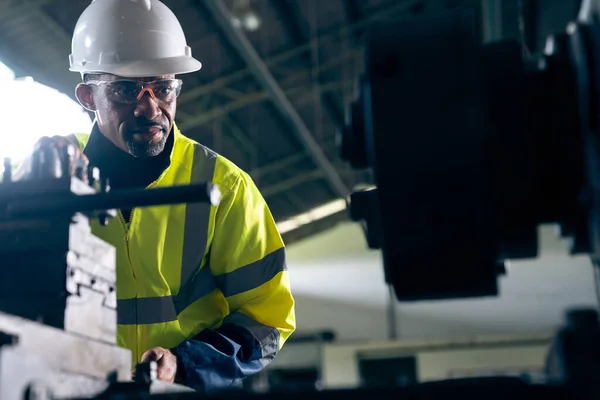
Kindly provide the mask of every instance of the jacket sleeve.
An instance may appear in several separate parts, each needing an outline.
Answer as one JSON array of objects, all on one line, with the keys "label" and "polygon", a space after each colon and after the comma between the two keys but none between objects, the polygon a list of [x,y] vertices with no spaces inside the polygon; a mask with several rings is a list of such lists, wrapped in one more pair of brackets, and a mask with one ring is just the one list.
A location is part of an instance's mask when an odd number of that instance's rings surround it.
[{"label": "jacket sleeve", "polygon": [[286,263],[285,248],[267,204],[251,179],[246,173],[239,171],[215,212],[215,227],[210,250],[209,263],[214,277],[229,306],[230,312],[217,329],[204,331],[194,338],[183,342],[173,350],[185,375],[179,380],[188,385],[207,392],[232,386],[245,377],[260,371],[272,360],[295,329],[294,300],[291,293]]}]

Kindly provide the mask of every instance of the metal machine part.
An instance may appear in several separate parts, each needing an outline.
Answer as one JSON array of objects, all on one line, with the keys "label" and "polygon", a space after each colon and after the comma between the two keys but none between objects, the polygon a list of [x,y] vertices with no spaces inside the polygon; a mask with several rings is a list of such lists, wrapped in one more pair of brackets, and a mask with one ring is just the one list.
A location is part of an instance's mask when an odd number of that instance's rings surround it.
[{"label": "metal machine part", "polygon": [[591,385],[595,385],[595,397],[600,396],[600,352],[600,322],[598,318],[598,311],[593,309],[573,310],[567,314],[567,320],[565,326],[557,332],[547,359],[547,373],[549,381],[556,384]]},{"label": "metal machine part", "polygon": [[72,220],[69,233],[69,250],[66,255],[66,263],[67,267],[66,280],[67,301],[65,310],[64,329],[69,332],[77,333],[113,344],[116,343],[117,306],[116,287],[116,255],[114,247],[94,236],[91,231],[88,219],[81,214],[76,214]]},{"label": "metal machine part", "polygon": [[1,340],[0,352],[7,347],[16,347],[35,356],[38,361],[54,371],[87,376],[92,378],[105,380],[112,376],[118,380],[129,380],[131,376],[131,355],[129,351],[109,343],[90,338],[76,333],[72,333],[53,327],[6,313],[0,313],[0,335]]},{"label": "metal machine part", "polygon": [[[88,218],[84,214],[62,213],[57,210],[34,218],[15,217],[13,203],[22,206],[30,200],[43,204],[50,198],[94,196],[97,190],[74,177],[47,177],[42,174],[40,179],[3,182],[0,186],[0,253],[2,278],[0,282],[0,310],[5,312],[88,337],[114,344],[116,340],[116,256],[114,247],[92,235]],[[43,170],[44,164],[35,156],[37,170]],[[114,210],[100,210],[104,216],[115,215]],[[52,158],[52,170],[55,171],[56,159]]]},{"label": "metal machine part", "polygon": [[381,235],[382,231],[381,213],[379,207],[378,189],[376,187],[352,192],[349,198],[349,214],[351,220],[361,223],[367,242],[369,248],[374,249],[381,249],[383,239]]},{"label": "metal machine part", "polygon": [[0,188],[0,398],[4,400],[90,398],[111,393],[131,393],[144,394],[191,391],[180,385],[170,385],[157,381],[151,371],[152,364],[137,365],[136,382],[131,381],[131,352],[116,345],[117,308],[116,285],[116,249],[92,234],[89,218],[99,218],[101,225],[116,214],[115,209],[192,202],[219,203],[220,197],[218,187],[210,183],[144,190],[110,191],[110,183],[94,168],[86,169],[73,158],[73,147],[59,148],[47,141],[32,153],[29,164],[14,179],[10,160],[5,160],[5,170]]},{"label": "metal machine part", "polygon": [[215,203],[219,201],[218,188],[210,183],[177,187],[111,192],[109,183],[99,175],[97,170],[90,168],[90,172],[71,177],[72,149],[67,148],[61,153],[50,146],[40,146],[32,155],[31,172],[23,175],[21,180],[13,181],[8,173],[0,187],[0,254],[2,279],[0,279],[0,310],[88,337],[114,344],[116,339],[116,256],[114,247],[91,234],[89,218],[99,218],[103,224],[117,213],[113,209],[197,201]]},{"label": "metal machine part", "polygon": [[600,203],[597,199],[600,182],[600,153],[597,146],[598,127],[596,78],[599,71],[596,49],[600,47],[599,0],[583,1],[578,20],[570,24],[565,32],[549,37],[545,53],[524,57],[520,42],[507,40],[483,45],[476,30],[476,13],[462,12],[378,24],[370,28],[366,56],[367,71],[360,81],[360,91],[350,110],[350,124],[342,130],[342,155],[356,168],[370,167],[373,171],[377,207],[371,207],[379,218],[354,208],[363,208],[358,195],[352,195],[349,204],[351,214],[366,225],[370,247],[373,237],[380,237],[387,282],[393,285],[399,301],[490,296],[498,295],[497,278],[507,260],[538,257],[538,225],[551,223],[559,225],[561,236],[571,242],[570,253],[588,253],[596,263],[600,257]]},{"label": "metal machine part", "polygon": [[115,374],[103,378],[90,376],[80,372],[76,373],[52,367],[29,349],[17,346],[3,346],[0,350],[0,398],[4,399],[27,400],[64,400],[80,398],[88,399],[117,398],[139,398],[157,395],[195,393],[192,389],[176,384],[170,384],[153,379],[143,381],[117,380]]}]

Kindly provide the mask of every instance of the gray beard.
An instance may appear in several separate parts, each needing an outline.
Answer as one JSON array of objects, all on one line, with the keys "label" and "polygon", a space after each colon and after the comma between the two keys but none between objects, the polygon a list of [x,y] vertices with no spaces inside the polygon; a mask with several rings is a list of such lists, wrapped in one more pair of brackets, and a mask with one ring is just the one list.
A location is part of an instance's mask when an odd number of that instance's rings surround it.
[{"label": "gray beard", "polygon": [[164,135],[160,141],[156,143],[150,142],[152,143],[142,144],[138,142],[130,141],[126,142],[129,154],[135,157],[142,158],[146,158],[158,156],[164,150],[168,136],[169,135]]}]

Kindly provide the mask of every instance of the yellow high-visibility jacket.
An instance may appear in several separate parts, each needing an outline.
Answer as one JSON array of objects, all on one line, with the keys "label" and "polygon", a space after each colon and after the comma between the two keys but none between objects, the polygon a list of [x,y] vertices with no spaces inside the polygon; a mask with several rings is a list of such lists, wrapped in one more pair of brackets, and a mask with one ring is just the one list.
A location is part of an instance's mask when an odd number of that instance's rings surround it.
[{"label": "yellow high-visibility jacket", "polygon": [[[112,219],[106,227],[92,222],[92,233],[116,247],[117,252],[118,344],[131,350],[134,363],[138,362],[145,351],[156,346],[178,350],[190,382],[200,385],[227,385],[229,381],[241,378],[249,372],[256,372],[272,359],[295,329],[294,299],[291,294],[288,273],[286,269],[284,244],[268,207],[249,175],[228,160],[185,136],[174,126],[172,133],[174,137],[170,165],[149,188],[211,181],[219,186],[223,197],[218,207],[200,203],[150,207],[134,209],[128,224],[122,217]],[[236,327],[237,333],[203,343],[204,349],[195,348],[188,341],[204,331],[218,332],[227,326],[227,333]],[[226,362],[233,362],[239,371],[224,377],[221,383],[215,381],[210,365],[194,366],[207,358],[218,364],[216,373],[230,369]],[[245,335],[255,344],[249,351],[248,344],[237,343],[235,339]],[[89,134],[75,134],[81,148],[85,148]]]}]

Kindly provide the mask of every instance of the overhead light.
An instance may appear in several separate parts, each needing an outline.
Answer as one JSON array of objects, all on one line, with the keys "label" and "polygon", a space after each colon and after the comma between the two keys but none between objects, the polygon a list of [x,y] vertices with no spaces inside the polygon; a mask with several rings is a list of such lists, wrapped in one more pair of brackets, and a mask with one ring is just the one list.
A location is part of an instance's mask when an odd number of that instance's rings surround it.
[{"label": "overhead light", "polygon": [[252,11],[246,14],[243,19],[243,27],[248,31],[255,31],[259,29],[261,25],[262,22],[260,18],[256,13]]},{"label": "overhead light", "polygon": [[232,16],[231,20],[233,25],[237,28],[241,28],[247,31],[253,32],[259,29],[262,24],[262,20],[258,14],[256,13],[251,5],[249,0],[235,0],[231,12]]},{"label": "overhead light", "polygon": [[306,212],[293,217],[287,220],[277,223],[278,230],[282,234],[284,234],[299,228],[300,227],[325,218],[329,216],[333,215],[346,209],[346,201],[343,199],[339,199],[334,201],[321,205]]}]

